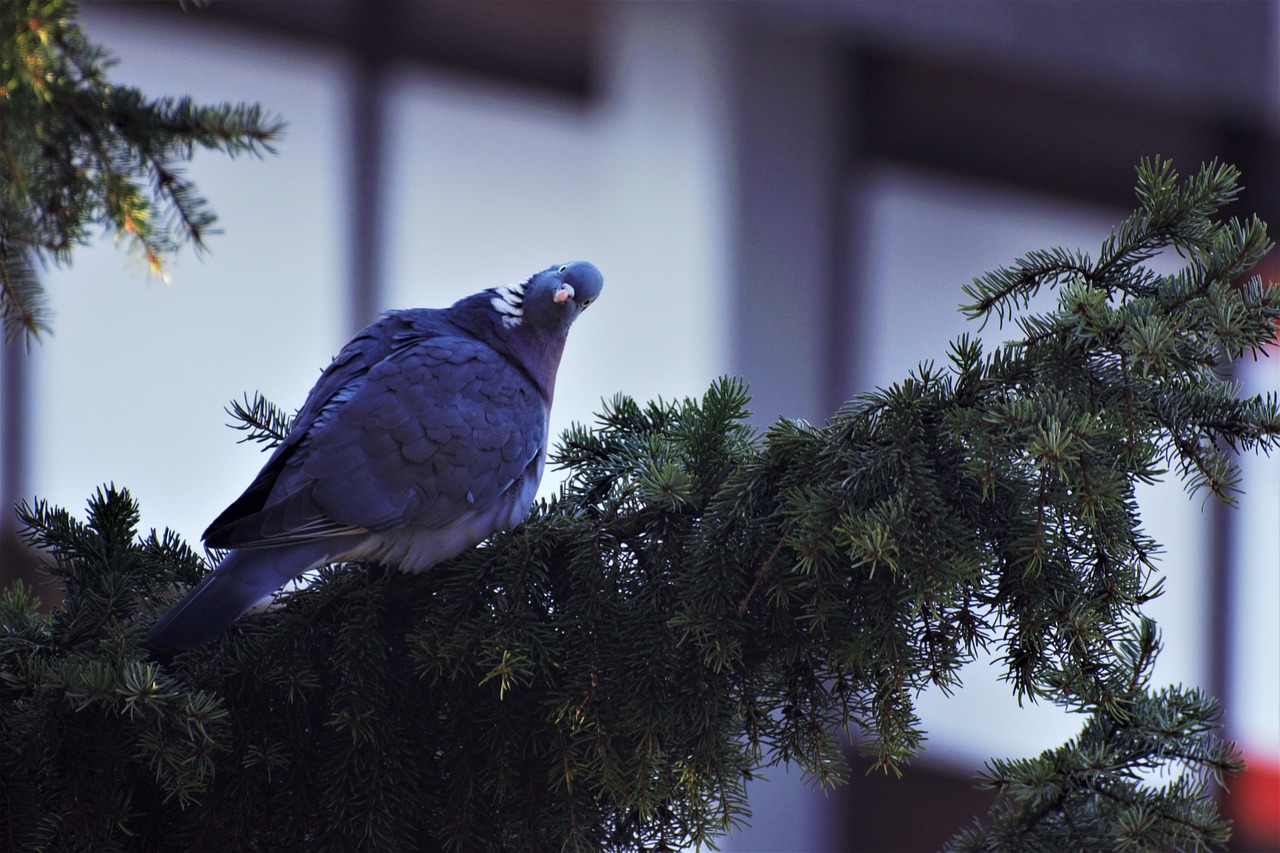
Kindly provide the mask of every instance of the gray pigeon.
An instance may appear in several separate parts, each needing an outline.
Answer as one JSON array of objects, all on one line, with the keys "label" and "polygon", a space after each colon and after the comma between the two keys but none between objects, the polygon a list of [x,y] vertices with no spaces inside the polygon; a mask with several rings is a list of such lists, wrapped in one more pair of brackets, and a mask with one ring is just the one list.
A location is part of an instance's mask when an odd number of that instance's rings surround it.
[{"label": "gray pigeon", "polygon": [[542,475],[556,372],[571,323],[600,293],[604,280],[595,265],[580,261],[549,268],[516,285],[493,288],[463,299],[446,309],[414,309],[388,312],[350,341],[324,371],[296,417],[292,429],[245,492],[212,522],[202,537],[208,547],[231,549],[225,560],[152,626],[147,639],[155,646],[186,650],[212,639],[254,605],[308,569],[343,560],[368,560],[416,573],[465,551],[495,532],[519,524],[529,512]]}]

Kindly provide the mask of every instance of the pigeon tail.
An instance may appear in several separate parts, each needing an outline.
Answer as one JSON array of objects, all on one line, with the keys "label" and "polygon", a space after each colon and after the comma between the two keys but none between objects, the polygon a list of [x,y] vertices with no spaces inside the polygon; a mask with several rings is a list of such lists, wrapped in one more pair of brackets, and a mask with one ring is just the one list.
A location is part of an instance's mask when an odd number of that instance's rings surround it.
[{"label": "pigeon tail", "polygon": [[322,540],[304,544],[265,548],[233,549],[218,566],[178,602],[150,629],[147,639],[152,646],[181,650],[193,648],[212,639],[256,604],[292,579],[312,568],[325,564],[342,544],[333,540]]}]

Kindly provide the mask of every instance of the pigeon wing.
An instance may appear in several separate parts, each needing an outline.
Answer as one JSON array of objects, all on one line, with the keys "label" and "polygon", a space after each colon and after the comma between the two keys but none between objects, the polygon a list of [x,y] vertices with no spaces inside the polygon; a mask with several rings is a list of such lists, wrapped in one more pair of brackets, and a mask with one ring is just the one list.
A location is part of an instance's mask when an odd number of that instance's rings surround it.
[{"label": "pigeon wing", "polygon": [[273,458],[259,477],[271,480],[270,491],[257,507],[217,529],[214,545],[225,547],[269,546],[366,531],[378,532],[402,528],[437,530],[498,506],[512,485],[537,463],[546,446],[547,405],[525,373],[504,356],[482,342],[466,337],[433,337],[399,349],[344,384],[335,383],[327,403],[312,414],[310,428],[292,442],[292,449]]}]

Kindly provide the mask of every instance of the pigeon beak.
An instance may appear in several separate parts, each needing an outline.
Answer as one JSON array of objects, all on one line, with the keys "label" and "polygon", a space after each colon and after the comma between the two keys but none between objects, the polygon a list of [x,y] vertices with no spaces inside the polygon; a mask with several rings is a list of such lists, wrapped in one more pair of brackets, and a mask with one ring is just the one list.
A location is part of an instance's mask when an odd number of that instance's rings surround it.
[{"label": "pigeon beak", "polygon": [[556,303],[563,303],[572,298],[575,294],[573,287],[567,283],[563,283],[557,290],[553,298]]}]

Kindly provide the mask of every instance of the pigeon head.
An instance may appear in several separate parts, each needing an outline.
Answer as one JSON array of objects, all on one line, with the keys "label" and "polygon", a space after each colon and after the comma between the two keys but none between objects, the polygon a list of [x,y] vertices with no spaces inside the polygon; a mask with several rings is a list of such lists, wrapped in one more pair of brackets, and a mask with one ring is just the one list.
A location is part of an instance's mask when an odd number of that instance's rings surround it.
[{"label": "pigeon head", "polygon": [[523,334],[563,338],[574,320],[599,294],[603,285],[603,278],[599,270],[590,262],[578,261],[549,268],[532,276],[525,282],[518,285],[494,288],[490,304],[500,315],[503,327],[508,330],[522,329]]},{"label": "pigeon head", "polygon": [[495,326],[497,336],[540,386],[547,400],[551,399],[555,375],[570,326],[583,310],[599,296],[603,286],[603,276],[593,264],[581,260],[547,268],[520,284],[495,288],[487,291],[489,306],[500,320]]}]

